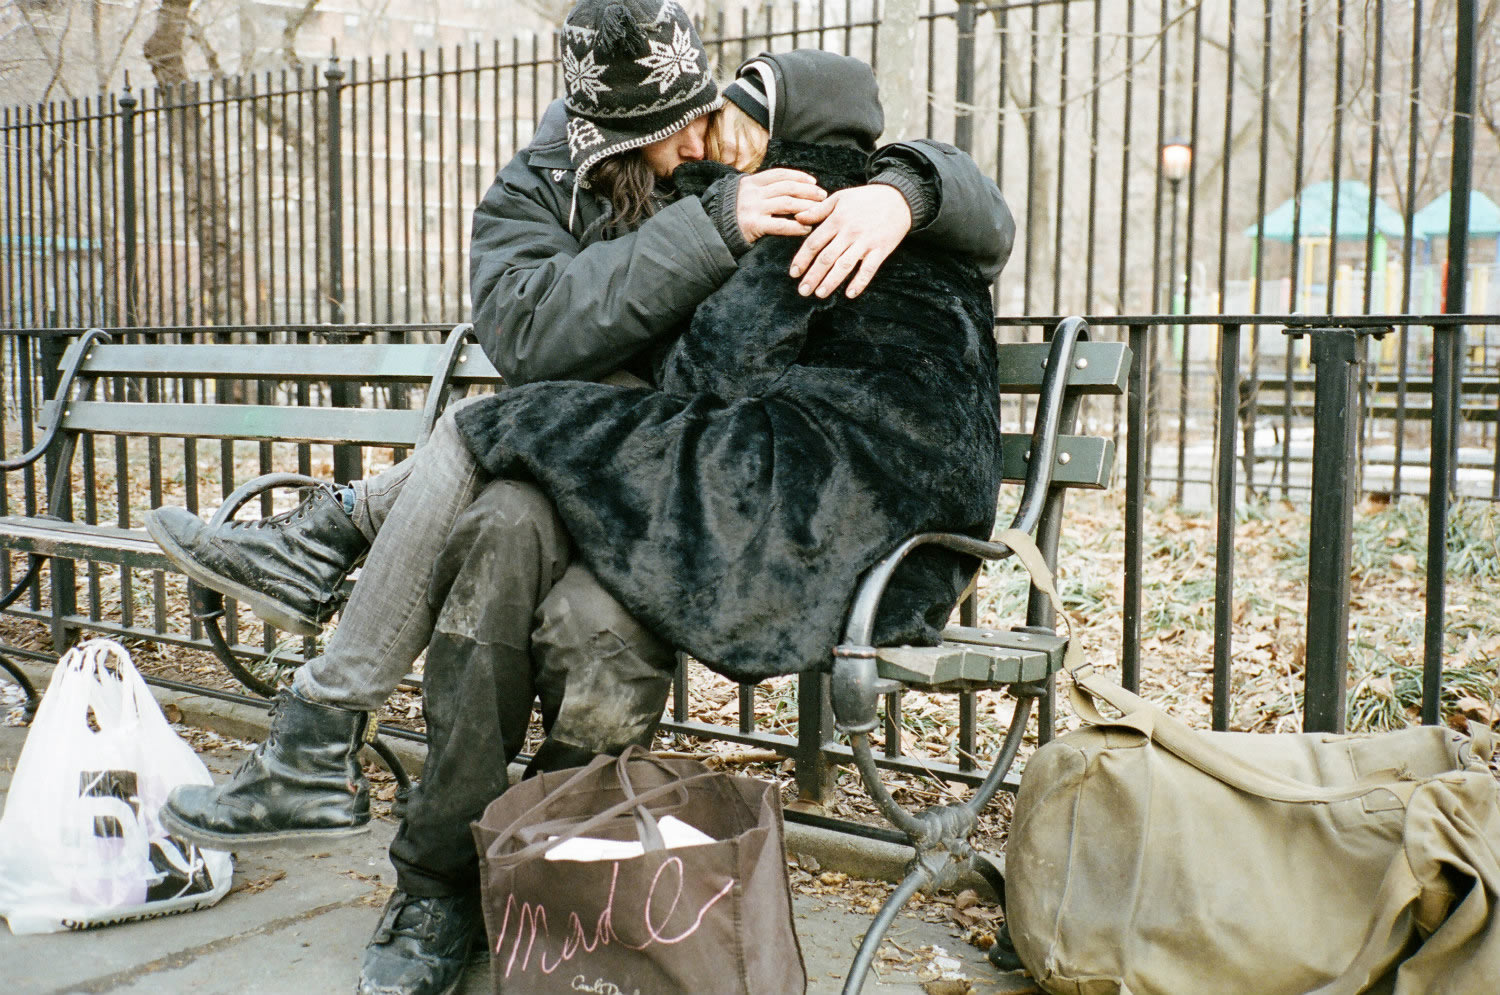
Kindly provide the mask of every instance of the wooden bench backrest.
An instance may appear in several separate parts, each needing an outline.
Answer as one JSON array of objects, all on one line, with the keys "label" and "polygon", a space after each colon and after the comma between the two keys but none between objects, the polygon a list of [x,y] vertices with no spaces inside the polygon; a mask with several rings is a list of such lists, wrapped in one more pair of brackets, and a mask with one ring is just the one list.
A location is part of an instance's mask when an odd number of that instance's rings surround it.
[{"label": "wooden bench backrest", "polygon": [[[1083,341],[1075,346],[1074,367],[1068,383],[1069,396],[1122,396],[1127,392],[1131,358],[1128,346],[1124,343]],[[1053,484],[1058,486],[1102,489],[1109,486],[1115,458],[1115,444],[1111,438],[1087,435],[1065,434],[1058,438],[1057,461],[1053,471]],[[1002,394],[1034,395],[1040,391],[1049,349],[1048,343],[1005,343],[998,346],[1000,390]],[[1025,481],[1031,440],[1029,433],[1005,433],[1002,448],[1003,475],[1007,483],[1019,483]]]},{"label": "wooden bench backrest", "polygon": [[[213,344],[95,344],[89,345],[79,364],[79,377],[177,380],[182,379],[429,386],[442,375],[450,353],[445,344]],[[181,404],[98,399],[47,402],[39,422],[49,426],[62,406],[62,431],[161,437],[286,442],[341,443],[398,448],[415,446],[422,436],[424,414],[421,410],[228,403]],[[1068,487],[1102,488],[1108,485],[1115,457],[1112,439],[1083,435],[1061,436],[1053,482]],[[1123,343],[1081,342],[1077,348],[1069,391],[1081,395],[1119,395],[1125,391],[1130,355]],[[1040,390],[1048,348],[1045,343],[1009,343],[999,346],[999,379],[1002,394],[1035,394]],[[461,346],[445,382],[451,387],[500,387],[504,381],[477,344]],[[1005,480],[1018,483],[1026,478],[1029,435],[1006,432],[1003,454]],[[76,357],[77,343],[64,355],[64,368]]]},{"label": "wooden bench backrest", "polygon": [[[451,351],[446,344],[239,344],[223,345],[95,343],[89,346],[78,367],[80,378],[148,380],[256,381],[430,387],[442,377]],[[68,400],[62,407],[62,431],[140,436],[261,441],[343,443],[399,448],[413,446],[422,438],[424,411],[363,407],[289,406],[276,404],[208,403],[184,404],[100,398],[97,390],[90,400]],[[460,349],[445,382],[449,387],[500,386],[504,382],[480,348],[471,342]],[[57,415],[59,400],[46,403],[38,423],[45,428]],[[82,344],[74,344],[62,360],[65,369]]]}]

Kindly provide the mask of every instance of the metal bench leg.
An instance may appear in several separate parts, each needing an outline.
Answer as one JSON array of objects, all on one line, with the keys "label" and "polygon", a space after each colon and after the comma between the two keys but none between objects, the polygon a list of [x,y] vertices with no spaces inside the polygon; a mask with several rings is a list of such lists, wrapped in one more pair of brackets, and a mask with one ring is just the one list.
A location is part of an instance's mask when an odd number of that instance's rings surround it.
[{"label": "metal bench leg", "polygon": [[28,557],[28,569],[21,579],[0,599],[0,611],[6,609],[18,599],[35,580],[41,566],[49,557],[31,554]]},{"label": "metal bench leg", "polygon": [[402,763],[386,742],[377,738],[365,745],[379,757],[381,761],[396,778],[397,788],[392,814],[398,819],[404,818],[406,804],[409,798],[412,786],[409,776]]},{"label": "metal bench leg", "polygon": [[883,904],[863,939],[851,967],[842,990],[843,995],[858,995],[880,943],[902,908],[927,882],[928,877],[925,868],[919,866],[910,871]]},{"label": "metal bench leg", "polygon": [[27,697],[26,703],[23,707],[23,720],[26,725],[30,724],[35,715],[40,703],[40,696],[24,671],[20,667],[4,657],[0,655],[0,670],[4,670],[17,685],[21,687]]},{"label": "metal bench leg", "polygon": [[[23,720],[28,726],[35,715],[40,703],[40,696],[26,674],[16,664],[0,655],[0,666],[25,693],[27,697],[23,710]],[[0,597],[0,612],[7,608],[17,600],[35,581],[42,565],[49,557],[32,554],[28,556],[28,569],[22,577],[10,590]]]},{"label": "metal bench leg", "polygon": [[1017,705],[999,755],[986,778],[967,802],[929,807],[914,815],[896,802],[882,783],[866,731],[848,734],[856,763],[869,794],[886,817],[909,837],[916,852],[905,877],[884,904],[863,939],[843,988],[844,995],[859,994],[879,945],[901,909],[918,890],[935,890],[952,886],[964,872],[972,870],[984,877],[995,889],[1003,908],[1005,883],[998,869],[969,843],[979,813],[994,796],[1017,756],[1030,718],[1033,700],[1044,690],[1038,685],[1017,685]]},{"label": "metal bench leg", "polygon": [[189,581],[188,590],[192,618],[203,625],[205,634],[215,655],[233,677],[248,689],[263,698],[273,698],[279,690],[274,683],[265,679],[247,668],[235,657],[223,633],[219,623],[225,614],[223,597],[219,593]]}]

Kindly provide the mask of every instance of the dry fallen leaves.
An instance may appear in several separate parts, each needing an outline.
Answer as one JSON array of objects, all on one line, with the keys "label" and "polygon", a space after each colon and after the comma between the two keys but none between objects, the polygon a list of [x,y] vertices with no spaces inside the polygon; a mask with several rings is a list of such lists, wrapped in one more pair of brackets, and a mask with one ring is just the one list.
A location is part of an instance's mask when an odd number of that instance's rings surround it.
[{"label": "dry fallen leaves", "polygon": [[278,869],[252,880],[241,881],[233,886],[230,890],[230,894],[240,893],[249,894],[255,894],[265,890],[286,877],[286,870]]}]

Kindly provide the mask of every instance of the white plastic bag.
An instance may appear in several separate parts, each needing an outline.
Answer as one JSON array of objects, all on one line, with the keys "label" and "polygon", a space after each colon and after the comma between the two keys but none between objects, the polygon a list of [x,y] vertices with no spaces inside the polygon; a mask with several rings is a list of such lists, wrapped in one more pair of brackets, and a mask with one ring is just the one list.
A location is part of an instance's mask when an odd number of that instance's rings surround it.
[{"label": "white plastic bag", "polygon": [[169,835],[158,820],[159,810],[172,788],[180,784],[212,784],[210,774],[190,746],[173,732],[125,649],[112,640],[95,638],[71,650],[57,665],[25,742],[0,821],[0,911],[15,934],[80,929],[189,911],[216,904],[230,888],[233,860],[228,852],[205,851]]}]

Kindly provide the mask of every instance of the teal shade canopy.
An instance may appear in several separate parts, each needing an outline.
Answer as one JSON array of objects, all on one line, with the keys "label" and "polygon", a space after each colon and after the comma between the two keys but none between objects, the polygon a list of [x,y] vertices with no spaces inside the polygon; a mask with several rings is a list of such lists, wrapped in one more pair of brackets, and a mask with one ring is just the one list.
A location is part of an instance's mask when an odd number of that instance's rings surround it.
[{"label": "teal shade canopy", "polygon": [[[1364,241],[1369,229],[1370,188],[1364,183],[1353,180],[1344,180],[1338,186],[1337,240]],[[1329,238],[1332,214],[1334,184],[1329,180],[1306,186],[1300,193],[1301,212],[1298,236],[1302,238]],[[1246,237],[1255,238],[1260,228],[1264,227],[1264,239],[1290,243],[1293,237],[1293,223],[1297,199],[1292,197],[1268,213],[1259,224],[1253,224],[1243,232]],[[1375,202],[1374,232],[1393,238],[1402,238],[1404,231],[1403,218],[1394,208],[1378,198]]]},{"label": "teal shade canopy", "polygon": [[[1448,238],[1451,190],[1445,192],[1424,207],[1413,216],[1413,234],[1416,239]],[[1500,206],[1483,193],[1471,190],[1469,205],[1469,220],[1468,233],[1472,236],[1500,237]]]}]

